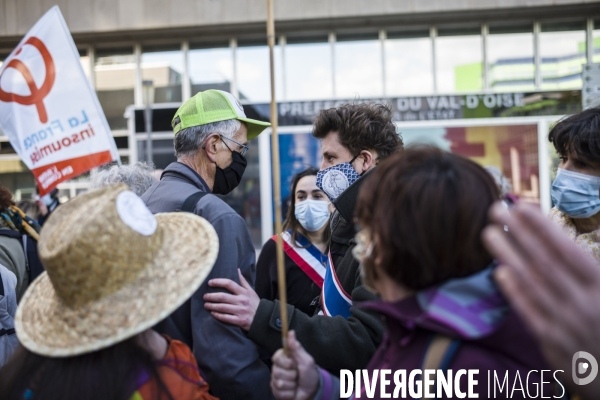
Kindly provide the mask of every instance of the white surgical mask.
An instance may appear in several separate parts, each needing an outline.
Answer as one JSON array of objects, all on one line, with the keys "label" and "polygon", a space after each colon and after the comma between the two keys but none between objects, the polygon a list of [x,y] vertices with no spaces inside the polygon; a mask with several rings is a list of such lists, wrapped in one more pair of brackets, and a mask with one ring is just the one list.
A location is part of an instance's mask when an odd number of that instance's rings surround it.
[{"label": "white surgical mask", "polygon": [[318,200],[308,199],[295,204],[295,215],[300,224],[309,232],[313,232],[317,231],[325,225],[329,220],[330,213],[329,210],[329,202]]}]

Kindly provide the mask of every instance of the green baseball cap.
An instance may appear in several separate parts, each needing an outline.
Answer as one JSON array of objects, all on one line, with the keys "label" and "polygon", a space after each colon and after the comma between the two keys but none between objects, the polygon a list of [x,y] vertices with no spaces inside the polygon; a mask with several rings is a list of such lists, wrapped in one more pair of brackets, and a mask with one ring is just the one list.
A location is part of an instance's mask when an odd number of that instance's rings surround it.
[{"label": "green baseball cap", "polygon": [[247,138],[251,140],[258,136],[265,129],[271,126],[270,123],[247,118],[241,104],[234,96],[227,92],[219,90],[208,90],[198,93],[186,101],[177,111],[172,121],[173,130],[175,135],[182,130],[189,127],[203,125],[220,121],[235,119],[246,123],[248,133]]}]

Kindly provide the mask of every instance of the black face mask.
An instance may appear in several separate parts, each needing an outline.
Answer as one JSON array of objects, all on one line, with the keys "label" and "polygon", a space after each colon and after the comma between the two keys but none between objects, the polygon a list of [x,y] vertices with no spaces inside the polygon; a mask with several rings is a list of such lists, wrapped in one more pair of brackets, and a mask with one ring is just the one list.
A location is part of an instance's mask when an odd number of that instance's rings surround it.
[{"label": "black face mask", "polygon": [[216,165],[216,171],[212,193],[224,195],[228,194],[238,186],[244,173],[247,163],[246,158],[236,151],[232,151],[232,161],[230,165],[223,169]]}]

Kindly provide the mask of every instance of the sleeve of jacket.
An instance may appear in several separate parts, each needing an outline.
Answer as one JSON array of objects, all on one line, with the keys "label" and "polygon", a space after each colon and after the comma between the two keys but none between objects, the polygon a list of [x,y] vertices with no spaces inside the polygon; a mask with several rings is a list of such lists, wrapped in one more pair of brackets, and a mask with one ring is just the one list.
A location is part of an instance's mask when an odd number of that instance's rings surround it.
[{"label": "sleeve of jacket", "polygon": [[232,399],[254,399],[261,400],[273,398],[269,386],[270,372],[268,368],[260,359],[256,345],[248,338],[241,328],[220,322],[211,315],[204,307],[203,293],[218,290],[207,286],[210,278],[229,278],[239,283],[237,269],[239,268],[247,281],[254,287],[255,275],[255,250],[243,219],[238,214],[226,213],[211,222],[218,234],[220,245],[219,254],[214,267],[201,289],[194,294],[191,304],[193,341],[193,351],[201,370],[205,375],[215,396],[225,400]]},{"label": "sleeve of jacket", "polygon": [[[337,400],[341,399],[340,387],[340,383],[339,379],[335,376],[326,371],[321,368],[318,368],[319,374],[319,384],[317,392],[313,398],[313,400]],[[354,399],[353,395],[350,399]]]},{"label": "sleeve of jacket", "polygon": [[29,284],[29,276],[22,246],[18,239],[9,238],[9,237],[2,236],[0,239],[0,264],[4,265],[8,270],[14,273],[17,279],[17,285],[15,289],[16,292],[17,302],[21,302],[20,301]]},{"label": "sleeve of jacket", "polygon": [[[375,296],[362,285],[362,281],[358,273],[355,289],[351,293],[353,305],[350,309],[351,315],[346,319],[340,316],[332,317],[320,315],[309,316],[301,312],[297,312],[292,306],[288,305],[289,328],[295,330],[298,339],[319,366],[337,374],[340,369],[361,369],[365,368],[382,339],[383,331],[383,323],[380,317],[373,312],[364,310],[355,306],[360,302],[365,301],[376,300]],[[281,340],[281,324],[279,306],[279,302],[262,299],[249,332],[248,336],[257,343],[273,352],[282,347]]]}]

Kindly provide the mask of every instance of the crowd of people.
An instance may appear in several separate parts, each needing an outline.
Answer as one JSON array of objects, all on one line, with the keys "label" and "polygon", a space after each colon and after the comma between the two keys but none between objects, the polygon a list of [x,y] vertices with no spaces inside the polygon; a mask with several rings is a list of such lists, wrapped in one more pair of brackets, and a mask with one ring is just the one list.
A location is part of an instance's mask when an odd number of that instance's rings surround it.
[{"label": "crowd of people", "polygon": [[[9,191],[0,188],[0,400],[116,399],[261,399],[318,400],[347,398],[340,383],[341,370],[363,370],[372,382],[355,388],[350,396],[361,398],[389,398],[384,379],[374,379],[374,371],[479,370],[478,385],[470,388],[467,374],[455,380],[460,391],[488,399],[496,377],[507,378],[508,385],[493,398],[528,398],[535,396],[592,400],[600,396],[600,377],[585,385],[576,383],[574,354],[582,351],[600,360],[600,236],[600,109],[590,109],[559,121],[547,136],[561,158],[552,188],[553,207],[548,218],[534,205],[518,201],[501,172],[431,146],[404,146],[387,105],[375,103],[347,104],[321,111],[314,122],[313,136],[321,141],[322,162],[319,168],[309,167],[292,178],[290,202],[282,230],[264,244],[258,259],[244,220],[217,195],[226,195],[239,184],[245,169],[248,144],[270,124],[247,118],[239,102],[228,93],[209,89],[183,103],[172,120],[176,160],[157,178],[145,164],[113,166],[92,175],[92,189],[59,206],[55,194],[44,202],[15,204]],[[286,351],[282,347],[276,249],[277,235],[283,240],[289,328]],[[400,398],[423,397],[426,380],[422,376],[418,395],[415,387],[405,387]],[[438,386],[438,398],[454,398],[449,393]],[[542,372],[562,370],[553,380]],[[522,378],[520,389],[513,390],[517,376]]]}]

